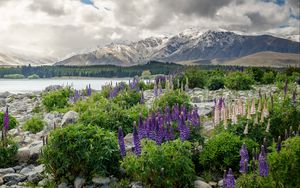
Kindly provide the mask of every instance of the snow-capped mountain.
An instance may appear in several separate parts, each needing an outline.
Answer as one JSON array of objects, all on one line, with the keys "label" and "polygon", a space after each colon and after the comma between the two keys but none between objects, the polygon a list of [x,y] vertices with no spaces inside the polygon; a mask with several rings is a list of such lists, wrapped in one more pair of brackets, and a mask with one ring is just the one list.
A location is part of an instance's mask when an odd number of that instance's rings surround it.
[{"label": "snow-capped mountain", "polygon": [[195,60],[228,59],[242,57],[259,52],[267,51],[285,53],[293,53],[300,54],[300,43],[298,42],[276,37],[269,35],[248,36],[226,31],[208,31],[204,33],[197,30],[188,30],[174,36],[168,37],[153,37],[138,41],[126,44],[111,44],[104,47],[98,48],[89,52],[78,54],[57,62],[56,65],[94,65],[109,64],[127,66],[145,63],[150,60],[169,61],[175,62]]},{"label": "snow-capped mountain", "polygon": [[28,56],[21,54],[10,53],[6,52],[7,53],[0,52],[0,66],[20,66],[27,65],[31,64],[32,66],[45,65],[52,65],[55,61],[55,59],[51,58],[42,58],[30,56]]}]

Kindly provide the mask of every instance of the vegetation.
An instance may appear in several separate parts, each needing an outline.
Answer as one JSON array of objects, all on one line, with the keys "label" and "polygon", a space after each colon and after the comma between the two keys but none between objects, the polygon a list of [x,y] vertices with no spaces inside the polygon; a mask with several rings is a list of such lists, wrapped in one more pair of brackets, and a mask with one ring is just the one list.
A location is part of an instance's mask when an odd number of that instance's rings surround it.
[{"label": "vegetation", "polygon": [[31,74],[33,75],[30,75],[26,78],[31,79],[39,79],[40,78],[39,75],[35,74]]},{"label": "vegetation", "polygon": [[247,90],[251,89],[252,84],[254,83],[253,78],[245,73],[239,72],[231,72],[225,79],[225,84],[226,88],[234,90]]},{"label": "vegetation", "polygon": [[[10,115],[9,116],[9,121],[8,130],[13,129],[17,127],[18,123],[15,117],[14,117]],[[4,113],[2,112],[0,112],[0,125],[3,125]]]},{"label": "vegetation", "polygon": [[77,125],[72,125],[62,129],[57,129],[52,132],[49,138],[49,143],[43,150],[41,161],[45,166],[45,170],[53,176],[56,181],[61,181],[66,180],[72,183],[76,177],[80,175],[90,181],[94,175],[105,176],[118,173],[120,155],[118,151],[117,140],[114,134],[110,132],[95,126]]},{"label": "vegetation", "polygon": [[174,105],[177,104],[180,106],[184,106],[188,108],[190,107],[190,101],[189,97],[186,93],[179,90],[172,90],[164,94],[156,100],[154,102],[154,107],[161,109],[165,109],[163,108],[168,105],[171,108],[173,108]]},{"label": "vegetation", "polygon": [[17,144],[11,138],[7,137],[5,144],[4,144],[3,140],[0,140],[0,168],[3,168],[8,167],[13,164],[14,164],[15,161],[18,148]]},{"label": "vegetation", "polygon": [[25,122],[24,127],[23,125],[24,130],[29,131],[35,134],[35,133],[39,132],[43,130],[45,124],[43,120],[39,116],[35,116]]},{"label": "vegetation", "polygon": [[58,109],[61,108],[67,107],[68,103],[69,97],[71,94],[71,90],[68,88],[64,88],[66,89],[63,89],[46,93],[42,96],[42,102],[44,106],[47,111],[53,111]]},{"label": "vegetation", "polygon": [[175,188],[192,187],[195,175],[194,167],[193,163],[191,159],[191,145],[188,141],[182,142],[179,140],[164,143],[160,146],[156,145],[153,141],[144,141],[142,154],[139,157],[132,155],[125,157],[122,163],[122,167],[126,170],[127,174],[136,181],[142,181],[147,185],[151,187],[164,188],[173,187]]},{"label": "vegetation", "polygon": [[26,77],[24,75],[20,74],[7,74],[3,76],[3,78],[12,79],[23,79]]}]

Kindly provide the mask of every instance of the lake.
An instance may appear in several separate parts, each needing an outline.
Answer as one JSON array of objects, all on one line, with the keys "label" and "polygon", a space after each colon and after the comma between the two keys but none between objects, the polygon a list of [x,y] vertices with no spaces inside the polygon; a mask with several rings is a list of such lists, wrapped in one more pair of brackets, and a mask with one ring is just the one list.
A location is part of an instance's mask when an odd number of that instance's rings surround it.
[{"label": "lake", "polygon": [[55,79],[38,79],[34,80],[24,79],[0,79],[0,94],[1,92],[5,92],[7,91],[11,93],[26,93],[31,92],[40,91],[44,90],[47,86],[54,85],[71,86],[76,89],[84,89],[89,84],[91,84],[91,88],[97,90],[101,90],[102,86],[112,82],[114,84],[122,81],[127,82],[129,81],[129,78],[85,78],[81,79],[81,78],[77,79],[72,78],[70,79],[66,78],[60,79],[62,78],[59,78]]}]

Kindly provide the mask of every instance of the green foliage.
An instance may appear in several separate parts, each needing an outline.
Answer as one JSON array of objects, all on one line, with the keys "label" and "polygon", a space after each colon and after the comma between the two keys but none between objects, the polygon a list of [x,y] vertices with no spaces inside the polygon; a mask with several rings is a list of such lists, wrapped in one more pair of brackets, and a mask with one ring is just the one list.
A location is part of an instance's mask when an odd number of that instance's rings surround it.
[{"label": "green foliage", "polygon": [[154,108],[158,109],[156,108],[164,109],[166,105],[170,105],[169,106],[172,110],[172,107],[176,104],[181,105],[179,106],[185,105],[188,109],[190,106],[190,101],[189,97],[186,93],[179,90],[170,90],[169,92],[165,93],[160,97],[154,101]]},{"label": "green foliage", "polygon": [[208,89],[211,90],[216,90],[223,89],[224,87],[224,77],[211,77],[213,78],[209,79],[208,84]]},{"label": "green foliage", "polygon": [[35,74],[33,74],[27,77],[29,79],[39,79],[40,78],[39,75]]},{"label": "green foliage", "polygon": [[164,143],[160,146],[156,145],[156,143],[148,140],[144,140],[142,145],[143,145],[142,153],[139,157],[131,155],[124,158],[122,165],[128,175],[137,181],[141,181],[147,185],[151,187],[166,188],[172,187],[176,188],[187,187],[191,187],[195,176],[194,166],[191,159],[191,145],[188,141],[182,142],[179,140]]},{"label": "green foliage", "polygon": [[248,75],[252,75],[251,76],[254,80],[256,82],[260,83],[265,72],[264,70],[259,67],[250,67],[252,68],[248,68],[246,72],[247,72]]},{"label": "green foliage", "polygon": [[268,162],[270,170],[270,175],[275,182],[276,183],[276,187],[296,187],[300,185],[300,178],[299,180],[300,174],[300,138],[298,135],[297,137],[291,138],[283,142],[283,146],[281,151],[279,153],[275,151],[269,154],[268,157]]},{"label": "green foliage", "polygon": [[141,75],[141,77],[145,79],[149,79],[151,75],[151,74],[150,70],[144,70]]},{"label": "green foliage", "polygon": [[25,122],[24,127],[23,125],[24,130],[29,131],[35,134],[35,133],[39,132],[43,130],[45,124],[41,117],[37,116],[35,116]]},{"label": "green foliage", "polygon": [[4,78],[11,79],[24,79],[25,78],[24,75],[20,74],[7,74],[9,75],[4,75]]},{"label": "green foliage", "polygon": [[274,182],[270,176],[266,177],[258,176],[260,175],[256,174],[251,173],[246,175],[244,174],[239,177],[236,182],[236,187],[243,188],[255,188],[259,187],[260,188],[272,188],[276,187],[274,183]]},{"label": "green foliage", "polygon": [[118,104],[122,107],[124,108],[128,108],[133,106],[139,103],[140,102],[141,94],[139,92],[135,91],[127,90],[123,90],[125,91],[121,91],[113,100],[114,103]]},{"label": "green foliage", "polygon": [[18,148],[17,144],[10,138],[9,137],[6,139],[6,143],[7,145],[5,147],[2,140],[0,140],[0,168],[4,168],[9,166],[13,164],[14,164],[15,161]]},{"label": "green foliage", "polygon": [[57,182],[66,180],[72,183],[77,176],[81,176],[89,180],[94,176],[98,175],[101,176],[107,176],[116,174],[118,171],[120,156],[117,141],[117,139],[114,134],[110,132],[95,126],[77,125],[73,125],[62,129],[57,129],[51,132],[49,139],[49,144],[44,147],[42,152],[41,161],[45,166],[46,172],[51,174],[55,180]]},{"label": "green foliage", "polygon": [[225,79],[225,85],[228,89],[237,90],[247,90],[251,89],[251,87],[254,82],[252,78],[253,77],[251,77],[245,73],[241,72],[231,72]]},{"label": "green foliage", "polygon": [[[16,118],[10,115],[9,116],[9,130],[12,129],[16,128],[18,124],[18,123],[16,119]],[[0,112],[0,126],[2,130],[3,123],[4,113],[2,112]]]},{"label": "green foliage", "polygon": [[[186,70],[184,74],[184,77],[188,78],[189,89],[190,88],[194,88],[196,87],[200,88],[204,88],[206,84],[207,77],[205,71],[201,71],[194,68],[193,68]],[[185,82],[184,83],[185,85]]]},{"label": "green foliage", "polygon": [[113,102],[115,100],[109,100],[105,98],[100,94],[96,94],[84,101],[77,102],[73,109],[79,113],[79,122],[85,125],[92,125],[97,126],[113,131],[117,131],[121,125],[125,135],[126,134],[132,131],[133,121],[137,121],[140,113],[145,117],[147,114],[148,110],[145,105],[138,104],[130,108],[126,109],[121,108],[120,105]]},{"label": "green foliage", "polygon": [[238,172],[239,168],[239,160],[240,158],[239,151],[244,141],[250,154],[251,154],[252,148],[256,147],[255,142],[249,139],[240,140],[242,139],[232,133],[223,132],[208,140],[205,144],[203,150],[200,154],[200,164],[203,169],[208,169],[213,175],[211,176],[221,176],[224,169],[232,168],[234,172]]},{"label": "green foliage", "polygon": [[42,102],[47,111],[53,111],[58,110],[64,108],[68,106],[68,102],[71,91],[69,88],[65,88],[59,90],[50,92],[43,94],[42,98]]},{"label": "green foliage", "polygon": [[271,125],[270,130],[271,134],[276,138],[281,135],[283,139],[283,137],[285,132],[285,129],[289,130],[291,126],[293,130],[297,130],[299,125],[300,119],[300,105],[299,100],[296,104],[292,104],[291,98],[287,98],[282,101],[277,100],[275,101],[273,110],[271,111],[270,118]]},{"label": "green foliage", "polygon": [[274,83],[276,78],[276,74],[272,71],[268,71],[270,72],[265,72],[263,75],[262,80],[261,78],[261,83],[266,84],[272,84]]}]

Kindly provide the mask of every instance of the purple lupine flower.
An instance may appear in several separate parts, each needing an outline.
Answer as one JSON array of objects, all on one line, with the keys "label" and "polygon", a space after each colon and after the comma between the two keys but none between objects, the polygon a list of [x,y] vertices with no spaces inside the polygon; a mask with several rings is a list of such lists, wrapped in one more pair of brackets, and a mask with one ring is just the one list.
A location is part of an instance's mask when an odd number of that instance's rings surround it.
[{"label": "purple lupine flower", "polygon": [[279,135],[278,140],[276,147],[276,151],[279,152],[281,151],[281,135],[280,137]]},{"label": "purple lupine flower", "polygon": [[145,129],[144,125],[145,125],[142,118],[142,115],[140,114],[138,122],[138,130],[139,138],[141,139],[146,137]]},{"label": "purple lupine flower", "polygon": [[261,149],[261,154],[260,152],[258,161],[259,175],[261,176],[268,176],[268,165],[266,159],[266,155],[264,146],[262,144]]},{"label": "purple lupine flower", "polygon": [[233,173],[231,168],[229,168],[229,170],[227,174],[225,179],[226,185],[226,187],[224,188],[235,188],[235,181]]},{"label": "purple lupine flower", "polygon": [[6,110],[4,114],[3,121],[3,126],[6,131],[8,131],[9,127],[9,119],[8,106],[6,106]]},{"label": "purple lupine flower", "polygon": [[185,121],[183,115],[183,113],[181,113],[181,114],[178,121],[178,129],[180,133],[180,138],[183,142],[184,141],[188,138],[190,133],[189,128],[189,127],[185,125]]},{"label": "purple lupine flower", "polygon": [[123,132],[121,127],[119,127],[118,132],[118,141],[120,149],[120,150],[122,157],[125,157],[126,155],[126,151],[125,147],[124,138]]},{"label": "purple lupine flower", "polygon": [[133,130],[133,135],[134,149],[134,153],[138,156],[142,155],[141,154],[141,145],[139,136],[137,131],[136,124],[137,123],[133,123],[135,124]]},{"label": "purple lupine flower", "polygon": [[171,123],[167,123],[167,126],[165,138],[166,141],[174,140],[175,138],[174,134],[174,130],[172,126],[171,127]]},{"label": "purple lupine flower", "polygon": [[160,120],[159,123],[158,127],[159,127],[157,131],[156,129],[156,141],[157,145],[161,145],[161,144],[163,140],[164,135],[164,131],[163,124],[162,125]]},{"label": "purple lupine flower", "polygon": [[245,173],[245,175],[248,171],[248,165],[249,157],[247,148],[245,144],[243,144],[241,149],[240,152],[240,173]]},{"label": "purple lupine flower", "polygon": [[92,92],[91,86],[90,83],[87,87],[87,96],[91,96]]},{"label": "purple lupine flower", "polygon": [[154,96],[157,97],[158,95],[158,89],[156,83],[154,86]]},{"label": "purple lupine flower", "polygon": [[180,113],[179,110],[178,104],[176,103],[173,107],[172,116],[172,120],[178,120],[179,118]]}]

